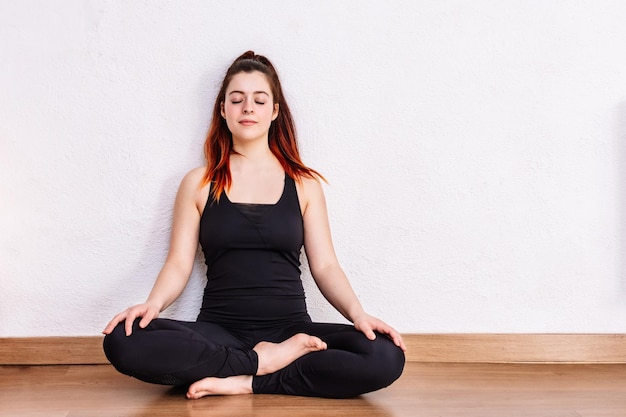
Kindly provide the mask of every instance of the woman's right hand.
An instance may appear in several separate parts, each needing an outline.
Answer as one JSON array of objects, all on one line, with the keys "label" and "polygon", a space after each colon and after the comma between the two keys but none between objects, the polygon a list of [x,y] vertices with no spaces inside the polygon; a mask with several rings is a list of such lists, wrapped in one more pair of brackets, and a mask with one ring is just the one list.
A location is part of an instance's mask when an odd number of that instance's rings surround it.
[{"label": "woman's right hand", "polygon": [[116,315],[107,325],[103,331],[103,334],[110,334],[113,330],[120,322],[125,321],[125,330],[126,336],[130,336],[132,333],[132,326],[135,320],[140,317],[142,318],[138,326],[143,329],[155,318],[157,318],[160,312],[159,307],[146,301],[145,303],[136,305],[128,308],[124,311]]}]

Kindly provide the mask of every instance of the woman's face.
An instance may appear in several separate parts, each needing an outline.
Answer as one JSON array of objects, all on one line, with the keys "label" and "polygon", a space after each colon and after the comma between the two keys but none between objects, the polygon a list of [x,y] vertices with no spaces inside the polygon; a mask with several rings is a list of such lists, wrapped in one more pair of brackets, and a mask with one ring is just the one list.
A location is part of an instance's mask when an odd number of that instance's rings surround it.
[{"label": "woman's face", "polygon": [[274,103],[270,86],[265,75],[257,71],[249,73],[243,72],[234,75],[227,87],[224,100],[221,104],[221,115],[225,118],[228,127],[233,136],[233,141],[267,140],[268,133],[271,123],[278,115],[278,103]]}]

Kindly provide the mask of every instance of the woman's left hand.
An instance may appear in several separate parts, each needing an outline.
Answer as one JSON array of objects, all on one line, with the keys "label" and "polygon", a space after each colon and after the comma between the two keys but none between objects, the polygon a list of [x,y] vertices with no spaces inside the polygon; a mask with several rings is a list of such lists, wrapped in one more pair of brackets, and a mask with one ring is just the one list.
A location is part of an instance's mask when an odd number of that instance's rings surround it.
[{"label": "woman's left hand", "polygon": [[364,313],[357,317],[353,322],[355,328],[365,334],[368,339],[374,340],[376,337],[375,331],[387,335],[394,343],[397,346],[406,352],[406,347],[399,332],[381,320],[366,313]]}]

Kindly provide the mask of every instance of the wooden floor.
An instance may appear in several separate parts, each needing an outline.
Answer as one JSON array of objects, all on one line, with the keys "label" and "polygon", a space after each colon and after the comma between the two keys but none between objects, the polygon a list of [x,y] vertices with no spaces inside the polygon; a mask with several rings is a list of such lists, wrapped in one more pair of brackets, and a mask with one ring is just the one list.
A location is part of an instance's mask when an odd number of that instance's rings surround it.
[{"label": "wooden floor", "polygon": [[184,391],[143,383],[119,374],[108,365],[40,366],[0,366],[0,416],[22,417],[92,417],[109,416],[156,417],[160,416],[177,417],[240,417],[244,416],[289,417],[331,416],[354,417],[450,416],[485,417],[622,417],[626,416],[626,365],[597,365],[453,364],[408,362],[402,377],[389,388],[354,399],[336,400],[268,395],[251,395],[228,397],[210,397],[192,401],[184,399]]}]

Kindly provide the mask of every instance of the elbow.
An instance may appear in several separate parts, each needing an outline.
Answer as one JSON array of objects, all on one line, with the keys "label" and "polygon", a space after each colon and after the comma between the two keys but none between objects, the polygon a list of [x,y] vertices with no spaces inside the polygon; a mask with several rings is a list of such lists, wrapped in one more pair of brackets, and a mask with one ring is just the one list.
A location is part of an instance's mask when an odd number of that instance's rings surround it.
[{"label": "elbow", "polygon": [[313,277],[316,281],[321,280],[328,277],[336,276],[337,272],[342,273],[342,270],[339,264],[335,262],[330,262],[325,264],[313,266],[314,265],[309,265],[311,273]]},{"label": "elbow", "polygon": [[185,280],[185,283],[189,278],[193,269],[193,262],[183,261],[175,259],[170,259],[168,258],[165,263],[163,269],[168,271],[169,273],[179,277]]}]

